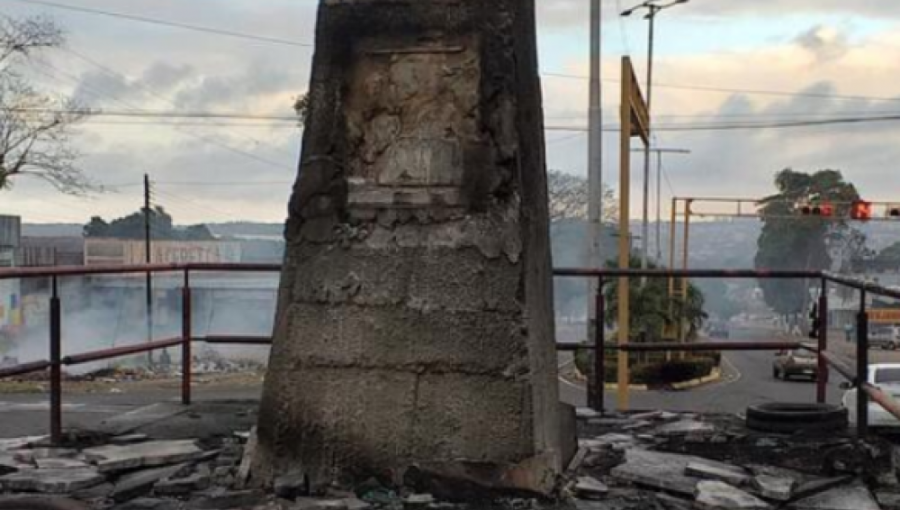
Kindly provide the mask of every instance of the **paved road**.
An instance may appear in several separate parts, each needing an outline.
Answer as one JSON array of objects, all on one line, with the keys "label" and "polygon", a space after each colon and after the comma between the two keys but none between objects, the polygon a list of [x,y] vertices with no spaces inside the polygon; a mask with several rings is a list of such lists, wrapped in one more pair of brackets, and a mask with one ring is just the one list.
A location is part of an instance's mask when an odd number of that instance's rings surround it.
[{"label": "paved road", "polygon": [[[662,409],[672,411],[742,413],[750,405],[771,401],[792,402],[811,402],[815,400],[816,386],[813,382],[801,380],[783,381],[772,378],[772,352],[732,352],[724,355],[725,376],[721,382],[686,391],[658,391],[632,392],[631,409],[650,410]],[[586,390],[561,380],[560,392],[562,401],[579,406],[586,406]],[[771,340],[771,335],[764,330],[742,329],[731,332],[734,341]],[[829,403],[839,404],[843,392],[838,386],[842,380],[837,374],[831,374],[828,390]],[[615,408],[615,393],[606,392],[606,408]]]},{"label": "paved road", "polygon": [[[734,352],[726,355],[726,376],[723,381],[693,390],[668,392],[652,391],[632,393],[632,409],[654,410],[661,409],[676,411],[742,413],[748,405],[772,400],[810,402],[815,399],[815,384],[807,381],[783,382],[772,378],[771,367],[773,352]],[[154,390],[137,393],[64,395],[64,426],[90,428],[111,417],[154,403],[178,401],[178,390]],[[48,430],[48,403],[46,395],[34,394],[0,395],[0,438],[47,434]],[[259,399],[261,388],[213,389],[200,387],[195,389],[194,401],[239,400]],[[586,393],[583,387],[562,383],[560,387],[561,400],[580,407],[586,405]],[[770,339],[765,331],[748,329],[733,332],[734,340]],[[834,374],[829,387],[829,402],[839,403],[842,392],[837,386],[842,379]],[[607,408],[615,407],[615,394],[607,393]]]},{"label": "paved road", "polygon": [[[177,390],[154,390],[131,393],[63,395],[63,420],[64,428],[75,428],[90,429],[108,419],[142,407],[162,402],[176,402],[180,400]],[[45,435],[49,433],[49,403],[47,395],[35,394],[16,394],[12,395],[0,395],[0,438]],[[262,388],[219,389],[212,390],[198,388],[194,390],[193,398],[195,402],[241,400],[259,400]]]}]

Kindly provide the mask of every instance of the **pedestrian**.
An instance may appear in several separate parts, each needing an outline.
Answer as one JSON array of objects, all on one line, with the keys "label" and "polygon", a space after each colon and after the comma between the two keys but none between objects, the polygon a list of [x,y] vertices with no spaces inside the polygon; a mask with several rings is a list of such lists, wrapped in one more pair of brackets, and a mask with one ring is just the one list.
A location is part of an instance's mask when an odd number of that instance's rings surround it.
[{"label": "pedestrian", "polygon": [[847,322],[844,327],[845,334],[845,338],[848,343],[852,342],[853,336],[853,325],[849,322]]}]

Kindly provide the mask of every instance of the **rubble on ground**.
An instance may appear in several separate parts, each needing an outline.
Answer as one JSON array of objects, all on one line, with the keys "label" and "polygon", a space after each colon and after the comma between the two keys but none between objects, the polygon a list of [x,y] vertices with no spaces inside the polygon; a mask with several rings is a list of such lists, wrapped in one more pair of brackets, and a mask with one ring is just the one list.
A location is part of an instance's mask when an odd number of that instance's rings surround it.
[{"label": "rubble on ground", "polygon": [[[579,410],[579,452],[569,470],[568,492],[573,497],[579,510],[700,510],[766,509],[807,510],[900,510],[900,485],[895,471],[900,471],[900,448],[878,437],[861,442],[844,431],[824,435],[811,433],[777,434],[751,431],[738,416],[659,413],[623,414],[619,413],[601,414],[588,410]],[[605,490],[585,490],[595,486]]]},{"label": "rubble on ground", "polygon": [[893,463],[900,458],[900,449],[883,440],[858,441],[844,432],[826,436],[801,433],[785,435],[749,431],[738,417],[666,413],[602,414],[579,410],[579,450],[561,483],[558,501],[508,498],[489,502],[447,502],[408,487],[385,486],[374,478],[358,487],[331,486],[326,492],[311,494],[308,482],[300,472],[282,474],[268,492],[254,487],[248,471],[256,437],[253,430],[195,440],[160,440],[132,431],[117,435],[93,433],[67,433],[62,447],[51,446],[45,438],[33,437],[0,441],[0,499],[28,494],[75,499],[89,508],[117,510],[215,510],[222,509],[285,510],[479,510],[490,507],[505,510],[537,510],[541,508],[585,510],[763,510],[900,510],[900,487]]}]

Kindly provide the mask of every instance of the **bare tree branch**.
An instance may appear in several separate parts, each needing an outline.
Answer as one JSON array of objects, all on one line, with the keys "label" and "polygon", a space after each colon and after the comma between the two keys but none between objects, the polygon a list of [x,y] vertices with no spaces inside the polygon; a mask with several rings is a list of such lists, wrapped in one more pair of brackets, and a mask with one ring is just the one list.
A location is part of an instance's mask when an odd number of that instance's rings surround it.
[{"label": "bare tree branch", "polygon": [[100,190],[99,186],[89,180],[76,165],[80,153],[71,146],[70,137],[74,125],[85,118],[85,111],[65,99],[49,96],[33,88],[15,69],[18,57],[27,59],[36,51],[60,46],[64,41],[62,30],[51,20],[41,17],[16,19],[0,15],[0,190],[11,187],[15,178],[30,176],[44,180],[63,193],[81,195]]},{"label": "bare tree branch", "polygon": [[51,19],[41,16],[18,19],[0,15],[0,65],[6,66],[9,60],[15,56],[27,57],[36,50],[58,47],[64,43],[64,34],[60,27]]}]

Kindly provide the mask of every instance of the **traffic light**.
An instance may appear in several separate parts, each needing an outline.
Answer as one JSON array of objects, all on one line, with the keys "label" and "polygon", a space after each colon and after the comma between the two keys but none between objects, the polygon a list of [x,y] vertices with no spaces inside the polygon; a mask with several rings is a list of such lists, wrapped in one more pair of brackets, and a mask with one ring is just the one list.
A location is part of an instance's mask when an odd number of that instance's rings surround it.
[{"label": "traffic light", "polygon": [[814,204],[805,204],[800,207],[800,211],[801,215],[806,216],[831,217],[834,216],[834,206],[827,202]]},{"label": "traffic light", "polygon": [[873,215],[873,203],[861,200],[852,202],[850,214],[851,219],[861,221],[868,221],[872,219]]}]

